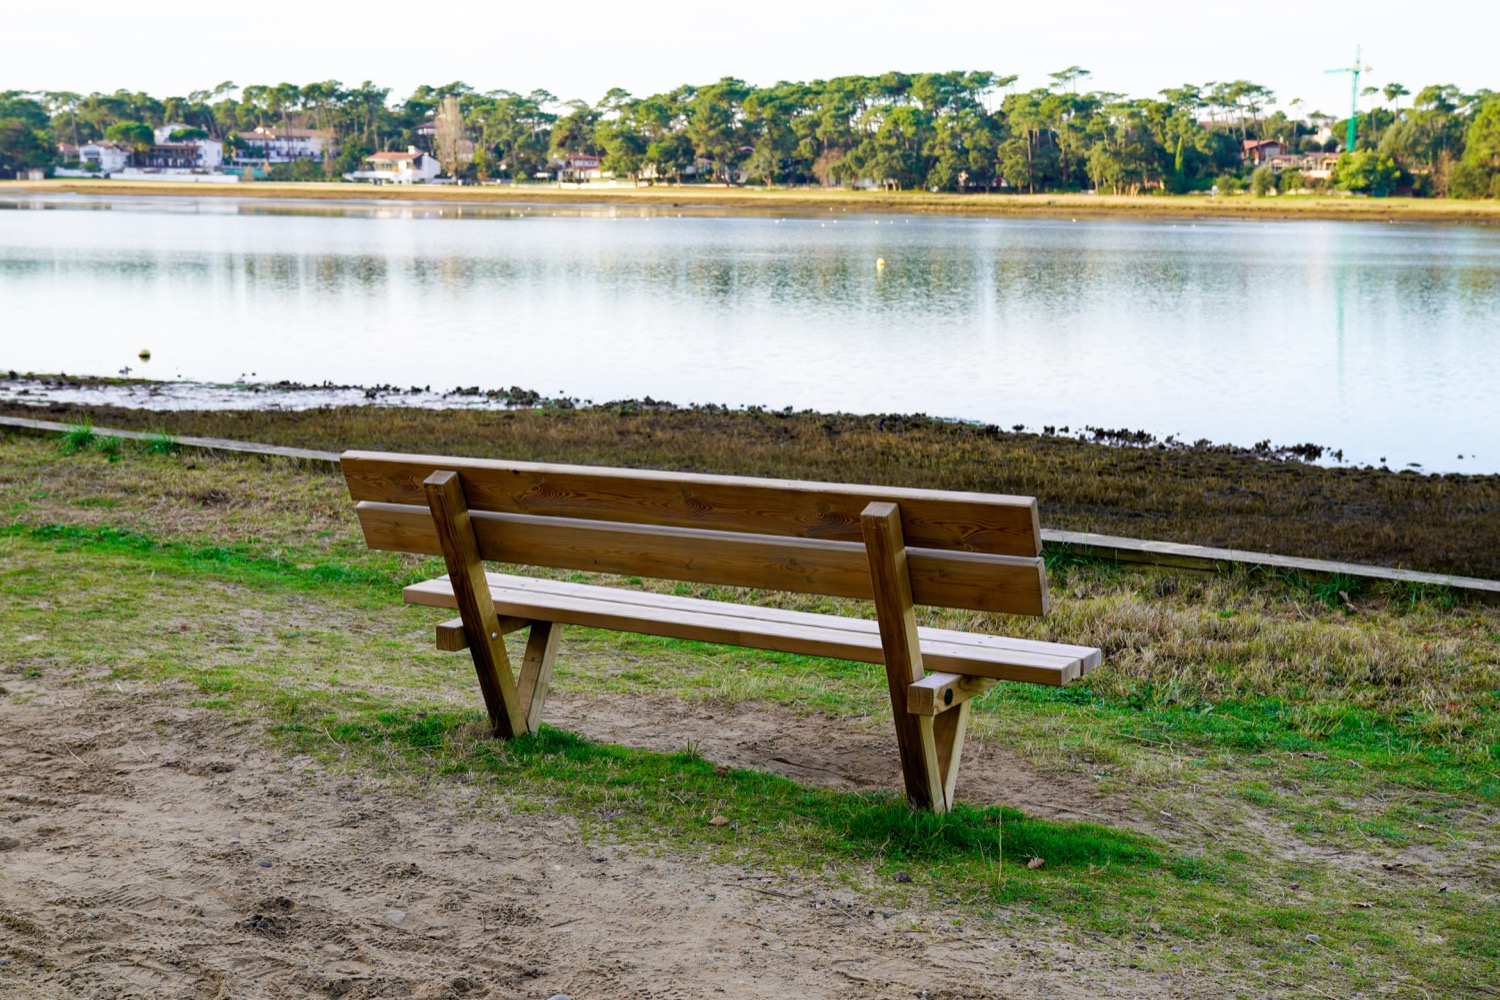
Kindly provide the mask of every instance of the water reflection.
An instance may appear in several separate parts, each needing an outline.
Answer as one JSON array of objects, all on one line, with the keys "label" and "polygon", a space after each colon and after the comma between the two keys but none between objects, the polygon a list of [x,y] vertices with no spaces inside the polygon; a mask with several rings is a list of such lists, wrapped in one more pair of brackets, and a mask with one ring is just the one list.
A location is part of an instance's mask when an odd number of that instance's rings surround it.
[{"label": "water reflection", "polygon": [[752,218],[714,209],[277,202],[216,198],[11,199],[0,222],[0,300],[7,329],[59,331],[48,338],[4,336],[0,367],[112,374],[150,345],[153,375],[230,381],[245,372],[306,382],[520,385],[599,400],[629,396],[866,411],[916,411],[1009,424],[1102,425],[1234,442],[1325,443],[1362,462],[1380,457],[1463,471],[1500,470],[1494,379],[1500,360],[1500,231],[1374,224],[989,220],[770,213]]}]

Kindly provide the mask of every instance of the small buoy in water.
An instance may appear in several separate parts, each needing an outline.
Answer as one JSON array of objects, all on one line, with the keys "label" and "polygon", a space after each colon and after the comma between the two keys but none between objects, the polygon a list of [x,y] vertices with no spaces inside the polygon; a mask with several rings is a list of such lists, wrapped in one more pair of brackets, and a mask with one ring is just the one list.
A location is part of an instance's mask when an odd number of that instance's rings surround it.
[{"label": "small buoy in water", "polygon": [[883,258],[877,258],[876,265],[877,269],[884,269],[886,263]]},{"label": "small buoy in water", "polygon": [[144,348],[139,351],[138,356],[142,361],[149,361],[151,357],[151,350]]}]

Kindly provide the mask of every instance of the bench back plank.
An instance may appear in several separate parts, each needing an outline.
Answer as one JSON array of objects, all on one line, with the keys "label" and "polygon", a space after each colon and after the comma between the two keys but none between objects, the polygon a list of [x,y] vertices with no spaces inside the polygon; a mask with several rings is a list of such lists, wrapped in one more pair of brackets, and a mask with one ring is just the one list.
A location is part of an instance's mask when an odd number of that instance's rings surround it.
[{"label": "bench back plank", "polygon": [[[480,558],[490,561],[862,599],[875,597],[863,543],[503,513],[469,510]],[[1043,559],[950,550],[908,549],[912,594],[918,604],[1001,613],[1039,615],[1047,610]],[[356,509],[368,546],[375,549],[437,555],[443,554],[431,512],[424,506],[361,501]]]},{"label": "bench back plank", "polygon": [[944,491],[560,465],[467,458],[349,451],[340,459],[352,500],[427,507],[422,483],[433,470],[458,471],[470,510],[535,515],[863,543],[860,514],[872,500],[899,504],[903,536],[907,546],[1028,557],[1041,555],[1039,522],[1034,498]]}]

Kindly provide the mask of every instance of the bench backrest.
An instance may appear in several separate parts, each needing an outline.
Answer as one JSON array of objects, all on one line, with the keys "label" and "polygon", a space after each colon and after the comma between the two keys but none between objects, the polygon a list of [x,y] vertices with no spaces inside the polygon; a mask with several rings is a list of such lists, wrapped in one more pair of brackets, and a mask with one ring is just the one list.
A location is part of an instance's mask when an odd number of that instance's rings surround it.
[{"label": "bench backrest", "polygon": [[458,472],[482,559],[499,562],[865,599],[874,596],[859,515],[870,502],[883,501],[899,505],[913,599],[919,604],[1016,614],[1043,614],[1048,607],[1036,501],[1025,497],[419,455],[350,451],[342,455],[342,468],[370,548],[436,555],[442,552],[423,483],[433,471]]}]

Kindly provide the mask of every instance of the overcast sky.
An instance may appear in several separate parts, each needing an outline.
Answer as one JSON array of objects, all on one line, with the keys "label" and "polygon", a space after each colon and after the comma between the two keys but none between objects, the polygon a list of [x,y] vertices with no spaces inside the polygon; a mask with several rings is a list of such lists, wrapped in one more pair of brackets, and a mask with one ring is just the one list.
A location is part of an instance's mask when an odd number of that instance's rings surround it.
[{"label": "overcast sky", "polygon": [[1073,1],[1065,4],[891,2],[772,4],[646,4],[592,0],[406,3],[376,0],[335,5],[317,0],[258,0],[254,3],[156,0],[134,5],[114,0],[71,0],[67,3],[9,2],[0,19],[0,89],[97,91],[145,90],[159,97],[212,87],[225,79],[239,84],[336,79],[351,85],[369,78],[402,98],[419,85],[462,80],[479,90],[548,90],[561,97],[595,101],[612,85],[643,95],[733,75],[756,85],[879,72],[983,69],[1020,76],[1018,88],[1045,85],[1048,73],[1077,63],[1093,73],[1079,87],[1146,96],[1185,82],[1248,79],[1272,88],[1282,103],[1302,97],[1306,109],[1341,114],[1348,106],[1348,78],[1323,71],[1353,63],[1356,43],[1373,69],[1361,83],[1401,82],[1414,92],[1430,82],[1500,90],[1500,0],[1458,0],[1430,5],[1378,0],[1342,4],[1261,0],[1255,4]]}]

